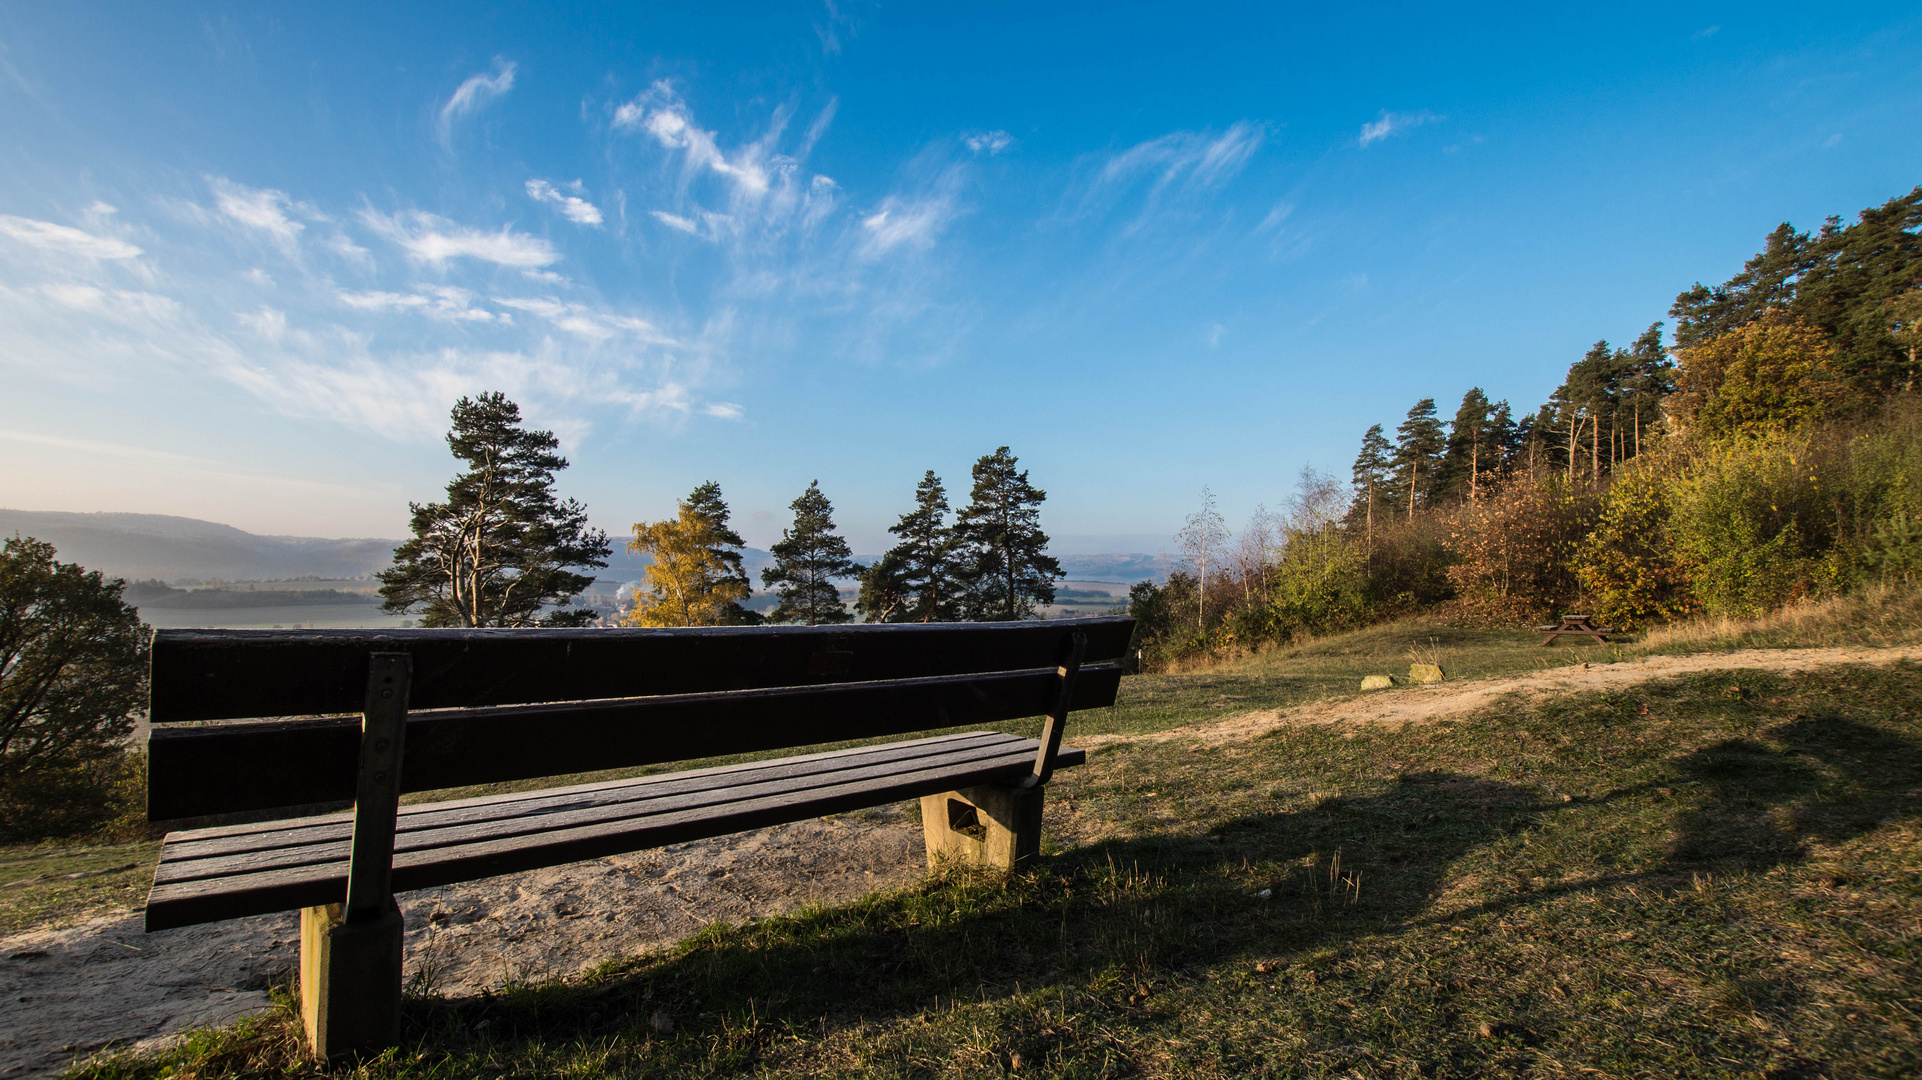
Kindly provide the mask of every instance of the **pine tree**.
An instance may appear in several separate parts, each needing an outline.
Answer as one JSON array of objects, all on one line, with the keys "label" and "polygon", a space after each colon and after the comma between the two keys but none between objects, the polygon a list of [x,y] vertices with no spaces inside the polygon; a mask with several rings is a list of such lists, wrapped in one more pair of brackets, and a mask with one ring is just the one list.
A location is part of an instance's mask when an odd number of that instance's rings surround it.
[{"label": "pine tree", "polygon": [[1447,443],[1446,434],[1437,416],[1434,398],[1424,398],[1410,409],[1405,420],[1397,429],[1398,436],[1393,458],[1399,507],[1412,519],[1415,509],[1431,504],[1438,465]]},{"label": "pine tree", "polygon": [[[885,621],[918,622],[955,621],[963,616],[963,590],[957,578],[958,538],[946,521],[949,506],[941,480],[929,469],[916,487],[916,507],[888,530],[902,539],[876,565],[874,579],[877,589],[885,585],[899,592],[898,602],[885,606],[891,613]],[[870,621],[882,621],[869,614]]]},{"label": "pine tree", "polygon": [[696,487],[686,500],[677,504],[677,517],[659,522],[635,524],[629,552],[649,556],[646,591],[637,591],[624,623],[636,626],[698,626],[754,624],[761,618],[740,605],[752,592],[742,565],[742,539],[728,525],[729,512],[718,485],[710,481]]},{"label": "pine tree", "polygon": [[1626,377],[1624,381],[1629,412],[1629,457],[1640,456],[1644,430],[1661,419],[1663,402],[1676,392],[1676,366],[1662,342],[1663,323],[1655,322],[1638,337],[1629,351]]},{"label": "pine tree", "polygon": [[910,618],[915,595],[907,579],[908,570],[897,547],[888,551],[861,572],[860,589],[854,607],[868,623],[921,621]]},{"label": "pine tree", "polygon": [[593,582],[592,576],[572,572],[569,567],[604,568],[611,549],[605,533],[588,527],[586,509],[578,500],[559,500],[553,491],[554,474],[568,465],[552,432],[523,430],[518,406],[497,392],[457,401],[447,439],[452,454],[469,467],[448,485],[446,503],[411,504],[413,537],[396,549],[393,566],[379,575],[384,610],[399,614],[420,609],[423,626],[498,627],[542,625],[585,625],[596,616],[594,610],[566,606]]},{"label": "pine tree", "polygon": [[1381,424],[1374,424],[1366,431],[1352,472],[1354,493],[1350,511],[1351,525],[1360,524],[1368,547],[1372,551],[1373,534],[1378,520],[1385,523],[1388,517],[1377,512],[1378,505],[1385,505],[1384,497],[1392,488],[1393,477],[1392,446],[1385,438]]},{"label": "pine tree", "polygon": [[1063,576],[1058,561],[1044,553],[1049,538],[1038,528],[1039,506],[1047,494],[1031,485],[1025,471],[1016,471],[1017,458],[1004,446],[976,461],[970,503],[957,520],[956,531],[965,550],[967,609],[973,619],[1004,621],[1026,618],[1039,606],[1053,603],[1055,580]]},{"label": "pine tree", "polygon": [[1500,469],[1501,457],[1494,430],[1495,407],[1480,388],[1476,387],[1467,392],[1450,427],[1446,450],[1436,472],[1436,493],[1438,498],[1474,502],[1479,501],[1484,475]]},{"label": "pine tree", "polygon": [[771,549],[776,564],[762,571],[763,584],[775,588],[780,598],[769,622],[803,622],[813,625],[848,622],[852,619],[832,579],[856,576],[863,568],[852,560],[848,543],[835,532],[830,501],[819,489],[817,479],[790,505],[795,514],[793,525]]}]

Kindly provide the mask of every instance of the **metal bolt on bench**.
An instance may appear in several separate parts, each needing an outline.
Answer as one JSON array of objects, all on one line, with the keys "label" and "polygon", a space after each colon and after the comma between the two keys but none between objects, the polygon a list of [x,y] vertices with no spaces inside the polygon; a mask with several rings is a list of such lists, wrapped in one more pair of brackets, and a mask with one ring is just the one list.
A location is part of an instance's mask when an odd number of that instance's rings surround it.
[{"label": "metal bolt on bench", "polygon": [[[301,911],[301,1011],[311,1051],[328,1061],[392,1046],[398,1040],[404,921],[392,894],[921,798],[928,857],[1008,867],[1039,852],[1042,792],[1054,769],[1082,764],[1085,753],[1061,745],[1070,711],[1113,704],[1133,620],[1109,618],[1020,623],[593,630],[157,631],[153,651],[148,818],[227,818],[223,823],[168,833],[145,914],[149,931],[272,912]],[[401,794],[839,742],[861,745],[735,765],[399,807]],[[876,744],[877,738],[1045,716],[1040,740],[983,729]],[[352,814],[319,812],[352,801]]]}]

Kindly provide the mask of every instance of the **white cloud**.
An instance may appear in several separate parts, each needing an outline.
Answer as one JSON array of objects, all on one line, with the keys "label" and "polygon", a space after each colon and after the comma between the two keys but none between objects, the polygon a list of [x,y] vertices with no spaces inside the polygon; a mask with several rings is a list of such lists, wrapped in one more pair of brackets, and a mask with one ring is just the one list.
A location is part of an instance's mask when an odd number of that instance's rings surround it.
[{"label": "white cloud", "polygon": [[443,145],[451,145],[451,130],[454,122],[505,95],[513,86],[518,64],[496,57],[494,75],[476,74],[463,81],[439,112],[439,134]]},{"label": "white cloud", "polygon": [[356,244],[343,233],[336,233],[321,242],[322,246],[348,260],[363,263],[372,261],[367,249]]},{"label": "white cloud", "polygon": [[742,406],[731,402],[710,402],[702,410],[708,416],[724,419],[741,419],[744,413]]},{"label": "white cloud", "polygon": [[489,233],[466,228],[434,215],[418,211],[387,216],[364,210],[361,217],[370,228],[403,249],[412,260],[439,264],[453,258],[471,258],[516,268],[539,268],[558,261],[561,257],[545,239],[525,234],[517,234],[505,225],[499,233]]},{"label": "white cloud", "polygon": [[998,130],[973,132],[963,136],[965,145],[976,154],[986,153],[991,156],[999,154],[1013,145],[1014,139],[1007,131]]},{"label": "white cloud", "polygon": [[490,301],[496,305],[533,314],[570,333],[597,342],[611,339],[624,330],[649,343],[666,346],[676,346],[680,343],[643,319],[594,310],[580,303],[560,301],[554,298],[495,297]]},{"label": "white cloud", "polygon": [[1445,117],[1432,114],[1425,111],[1411,114],[1395,113],[1384,110],[1376,121],[1363,125],[1359,138],[1359,147],[1365,147],[1423,124],[1442,121]]},{"label": "white cloud", "polygon": [[737,193],[754,199],[766,195],[770,186],[765,142],[744,147],[730,159],[718,146],[715,133],[696,126],[689,110],[669,84],[663,80],[655,83],[646,91],[618,107],[614,119],[614,127],[644,132],[665,148],[685,150],[687,168],[692,171],[709,170],[729,181]]},{"label": "white cloud", "polygon": [[39,286],[39,292],[60,307],[71,310],[136,318],[148,321],[168,321],[179,314],[179,304],[170,298],[147,292],[130,290],[107,290],[88,285],[65,283]]},{"label": "white cloud", "polygon": [[1217,137],[1201,132],[1174,132],[1136,145],[1110,159],[1101,170],[1101,182],[1110,184],[1122,182],[1143,174],[1154,175],[1157,190],[1186,176],[1191,182],[1204,186],[1214,186],[1236,174],[1264,141],[1264,133],[1258,126],[1242,120]]},{"label": "white cloud", "polygon": [[90,258],[119,260],[135,258],[143,253],[141,248],[116,238],[97,235],[54,223],[0,214],[0,233],[32,247]]},{"label": "white cloud", "polygon": [[[569,219],[581,225],[598,226],[603,223],[603,216],[598,207],[576,195],[565,194],[545,180],[529,179],[525,185],[528,196],[536,201],[552,203],[561,207],[563,214]],[[571,187],[577,191],[581,189],[577,180]]]},{"label": "white cloud", "polygon": [[680,231],[691,234],[698,234],[700,230],[699,226],[691,219],[659,210],[654,210],[649,213],[665,225]]},{"label": "white cloud", "polygon": [[208,182],[215,195],[217,209],[228,218],[242,225],[268,233],[282,249],[292,250],[304,225],[287,216],[293,205],[287,195],[277,190],[251,188],[220,177],[209,177]]},{"label": "white cloud", "polygon": [[268,272],[261,268],[255,267],[243,272],[242,277],[247,280],[259,286],[271,288],[276,284],[275,279]]},{"label": "white cloud", "polygon": [[371,311],[411,311],[444,320],[484,323],[493,322],[512,323],[511,316],[472,306],[473,295],[464,289],[442,286],[427,291],[404,294],[384,291],[338,292],[339,299],[350,307]]},{"label": "white cloud", "polygon": [[872,255],[882,253],[904,244],[923,249],[932,246],[941,231],[954,216],[954,204],[950,197],[940,196],[909,202],[890,195],[878,211],[862,220],[862,226],[867,233],[863,246],[865,253]]},{"label": "white cloud", "polygon": [[257,314],[237,313],[236,318],[258,336],[270,342],[278,343],[286,336],[287,326],[287,319],[284,312],[263,305]]}]

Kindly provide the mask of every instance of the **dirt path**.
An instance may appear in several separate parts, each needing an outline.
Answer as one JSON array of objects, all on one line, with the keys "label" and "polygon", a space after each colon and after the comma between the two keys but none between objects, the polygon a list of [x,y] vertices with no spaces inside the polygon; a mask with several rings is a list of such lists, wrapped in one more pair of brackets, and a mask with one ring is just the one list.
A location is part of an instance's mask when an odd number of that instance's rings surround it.
[{"label": "dirt path", "polygon": [[[810,902],[838,903],[915,878],[923,864],[918,830],[897,810],[816,821],[405,895],[407,975],[431,971],[439,990],[458,997],[498,986],[504,979],[570,976],[604,961],[668,945],[714,921],[737,922],[795,909]],[[148,1046],[192,1026],[222,1021],[268,1006],[267,987],[286,980],[297,964],[297,917],[288,913],[145,935],[135,913],[101,917],[63,930],[30,932],[0,940],[0,1078],[55,1075],[75,1059],[109,1046]],[[1460,716],[1515,692],[1527,695],[1622,686],[1685,672],[1724,669],[1799,671],[1836,664],[1922,659],[1922,646],[1749,651],[1647,659],[1397,690],[1234,716],[1206,724],[1143,735],[1083,737],[1073,743],[1093,749],[1120,741],[1182,739],[1221,742],[1247,739],[1280,725],[1370,723],[1400,726]]]},{"label": "dirt path", "polygon": [[1374,723],[1394,728],[1449,719],[1489,706],[1507,695],[1537,696],[1561,692],[1628,686],[1661,677],[1711,670],[1752,669],[1793,672],[1849,663],[1889,664],[1902,660],[1922,660],[1922,645],[1883,648],[1861,647],[1772,650],[1756,649],[1720,653],[1649,657],[1615,663],[1573,663],[1567,667],[1521,675],[1375,691],[1352,697],[1316,701],[1285,709],[1247,712],[1202,724],[1139,735],[1070,737],[1076,745],[1092,749],[1122,741],[1164,741],[1177,739],[1214,743],[1249,739],[1278,726]]}]

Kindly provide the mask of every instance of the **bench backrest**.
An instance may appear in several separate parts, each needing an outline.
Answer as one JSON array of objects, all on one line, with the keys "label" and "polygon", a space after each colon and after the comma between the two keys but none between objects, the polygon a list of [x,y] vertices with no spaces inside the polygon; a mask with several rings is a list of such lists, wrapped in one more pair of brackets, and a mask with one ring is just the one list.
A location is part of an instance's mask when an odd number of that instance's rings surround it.
[{"label": "bench backrest", "polygon": [[[412,665],[401,779],[404,792],[517,780],[1014,720],[1047,713],[1075,634],[1087,641],[1070,708],[1112,705],[1134,620],[1118,617],[1000,624],[891,624],[820,627],[333,631],[160,630],[153,639],[147,816],[160,820],[337,802],[354,798],[361,726],[357,713],[366,701],[370,655],[408,652]],[[247,723],[200,723],[265,717],[305,717]]]}]

